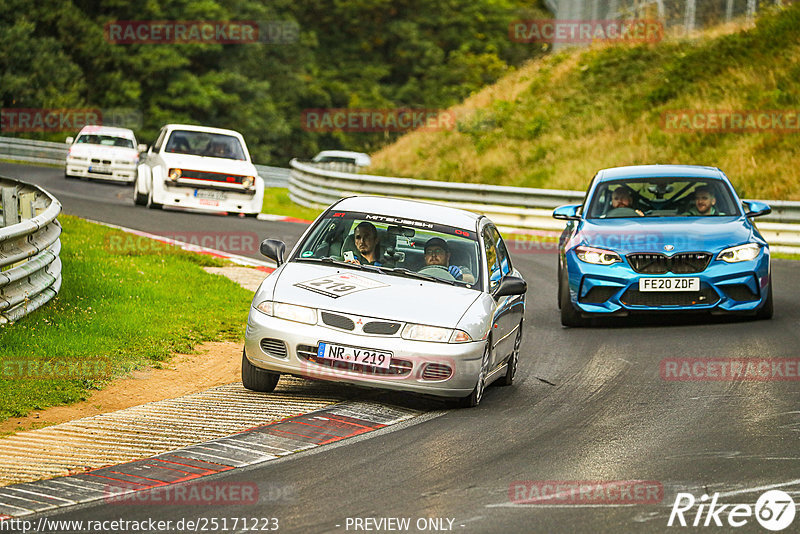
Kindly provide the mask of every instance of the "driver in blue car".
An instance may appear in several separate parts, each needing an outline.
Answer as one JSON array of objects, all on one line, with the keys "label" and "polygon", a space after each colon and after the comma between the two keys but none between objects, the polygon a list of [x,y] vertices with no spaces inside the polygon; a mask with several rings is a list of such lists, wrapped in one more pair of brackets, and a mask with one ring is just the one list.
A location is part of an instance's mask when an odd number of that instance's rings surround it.
[{"label": "driver in blue car", "polygon": [[622,185],[613,191],[611,205],[612,209],[619,208],[629,208],[635,211],[636,215],[642,216],[644,215],[642,211],[633,207],[633,193],[631,188],[625,185]]},{"label": "driver in blue car", "polygon": [[708,186],[698,186],[694,192],[694,205],[688,210],[687,215],[692,216],[698,216],[717,215],[716,200],[714,193]]},{"label": "driver in blue car", "polygon": [[469,283],[473,283],[475,278],[468,268],[455,265],[450,265],[450,260],[451,254],[447,242],[443,239],[435,237],[428,240],[425,246],[424,252],[425,266],[432,266],[437,265],[446,268],[449,273],[457,280]]}]

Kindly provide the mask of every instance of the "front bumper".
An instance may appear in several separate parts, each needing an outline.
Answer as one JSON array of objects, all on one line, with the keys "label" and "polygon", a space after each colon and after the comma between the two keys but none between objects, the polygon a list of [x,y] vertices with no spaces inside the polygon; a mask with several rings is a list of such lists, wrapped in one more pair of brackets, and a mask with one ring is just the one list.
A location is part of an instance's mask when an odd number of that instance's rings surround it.
[{"label": "front bumper", "polygon": [[67,159],[65,169],[65,174],[72,176],[131,183],[136,179],[137,172],[135,164],[126,165],[116,164],[101,166],[99,173],[97,165],[85,160],[79,160]]},{"label": "front bumper", "polygon": [[[188,208],[202,210],[220,211],[242,213],[260,213],[263,202],[263,189],[258,187],[251,192],[226,191],[210,188],[200,188],[169,185],[154,179],[153,201],[166,206]],[[204,194],[210,196],[218,195],[225,198],[203,198]]]},{"label": "front bumper", "polygon": [[[698,311],[715,313],[752,314],[762,307],[767,296],[770,282],[770,252],[765,248],[755,260],[729,264],[713,258],[706,269],[698,273],[686,274],[643,274],[635,272],[624,258],[622,263],[605,266],[586,263],[578,259],[572,250],[567,253],[566,260],[569,282],[570,300],[579,311],[588,315],[626,315],[637,312],[673,312]],[[700,293],[667,292],[647,293],[638,291],[640,278],[670,278],[675,277],[694,277],[700,279]]]},{"label": "front bumper", "polygon": [[[245,351],[248,359],[253,365],[266,370],[308,378],[340,382],[378,388],[419,393],[444,397],[463,397],[469,395],[476,385],[484,348],[484,342],[452,343],[439,343],[404,340],[397,334],[389,336],[349,332],[319,324],[309,325],[269,316],[251,307],[246,332]],[[320,341],[392,352],[392,370],[375,372],[371,367],[346,364],[332,366],[314,357]],[[448,366],[453,370],[447,379],[431,378],[430,370],[442,365]]]}]

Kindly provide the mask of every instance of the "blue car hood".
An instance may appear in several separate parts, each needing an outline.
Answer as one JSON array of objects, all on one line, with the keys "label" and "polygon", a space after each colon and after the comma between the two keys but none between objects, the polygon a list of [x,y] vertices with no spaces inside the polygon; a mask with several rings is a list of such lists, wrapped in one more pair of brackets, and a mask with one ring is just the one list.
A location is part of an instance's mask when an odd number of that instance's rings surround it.
[{"label": "blue car hood", "polygon": [[581,227],[571,242],[571,246],[583,245],[612,250],[625,254],[636,252],[658,252],[670,254],[682,252],[696,252],[700,251],[717,252],[725,248],[752,241],[753,231],[751,224],[745,219],[738,217],[714,217],[668,217],[603,219],[590,219],[581,221]]}]

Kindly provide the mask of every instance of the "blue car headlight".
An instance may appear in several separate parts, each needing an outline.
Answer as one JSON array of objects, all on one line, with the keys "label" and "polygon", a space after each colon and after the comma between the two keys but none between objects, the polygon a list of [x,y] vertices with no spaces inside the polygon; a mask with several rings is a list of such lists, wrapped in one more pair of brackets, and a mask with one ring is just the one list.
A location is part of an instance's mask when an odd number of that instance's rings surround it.
[{"label": "blue car headlight", "polygon": [[622,261],[619,255],[615,252],[608,250],[584,246],[579,246],[575,248],[575,253],[580,260],[587,263],[603,265],[610,265]]},{"label": "blue car headlight", "polygon": [[718,254],[717,259],[724,261],[728,263],[733,263],[753,260],[758,256],[761,250],[761,245],[754,243],[749,243],[747,244],[741,245],[725,249]]}]

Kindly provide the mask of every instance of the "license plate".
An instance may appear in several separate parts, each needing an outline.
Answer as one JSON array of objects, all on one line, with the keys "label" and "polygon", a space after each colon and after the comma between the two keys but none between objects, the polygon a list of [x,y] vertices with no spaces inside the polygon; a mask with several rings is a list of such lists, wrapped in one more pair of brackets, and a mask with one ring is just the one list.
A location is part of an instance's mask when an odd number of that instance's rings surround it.
[{"label": "license plate", "polygon": [[345,346],[321,342],[319,345],[317,356],[321,358],[360,364],[387,369],[390,367],[392,353],[388,351],[364,348]]},{"label": "license plate", "polygon": [[227,200],[227,195],[225,192],[212,190],[200,189],[195,189],[194,196],[200,199],[213,200],[222,201]]},{"label": "license plate", "polygon": [[110,167],[102,166],[89,166],[89,172],[100,174],[111,174],[112,172]]},{"label": "license plate", "polygon": [[700,292],[700,279],[696,277],[666,277],[664,278],[639,278],[639,292]]}]

